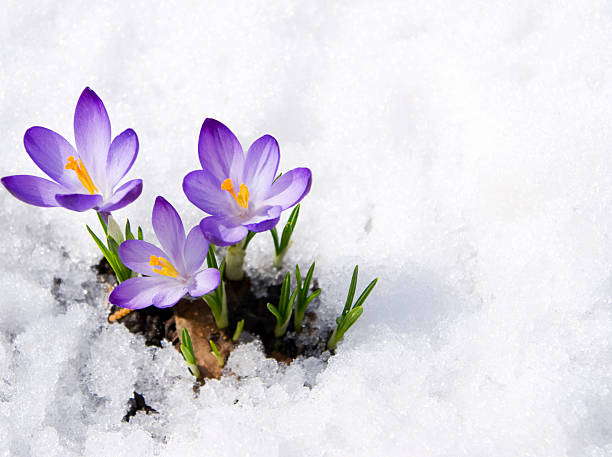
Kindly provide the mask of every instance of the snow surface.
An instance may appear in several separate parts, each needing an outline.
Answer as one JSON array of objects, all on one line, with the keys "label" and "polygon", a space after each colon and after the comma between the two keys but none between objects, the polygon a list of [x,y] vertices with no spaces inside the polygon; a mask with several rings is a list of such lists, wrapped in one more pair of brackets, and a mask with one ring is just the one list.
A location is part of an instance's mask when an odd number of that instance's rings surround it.
[{"label": "snow surface", "polygon": [[[140,155],[130,175],[146,180],[142,198],[116,215],[142,224],[151,238],[150,214],[155,195],[168,197],[190,225],[202,217],[181,192],[182,176],[198,167],[196,148],[200,124],[208,115],[228,124],[245,145],[268,132],[281,144],[281,169],[309,166],[314,176],[312,191],[304,203],[287,265],[317,263],[317,276],[323,289],[321,317],[330,322],[342,305],[354,263],[360,265],[360,288],[376,275],[381,278],[361,318],[326,366],[312,358],[284,368],[265,358],[255,342],[238,348],[228,363],[236,375],[207,383],[196,399],[181,355],[171,347],[152,349],[120,325],[107,324],[104,297],[89,267],[100,258],[83,225],[96,225],[95,215],[30,207],[0,191],[0,287],[0,455],[21,456],[460,456],[612,456],[612,177],[612,8],[607,1],[570,2],[524,1],[266,2],[99,2],[3,1],[0,54],[0,174],[40,173],[22,148],[22,135],[32,124],[49,127],[72,139],[73,110],[82,88],[90,85],[106,103],[115,134],[131,126],[140,136]],[[272,259],[271,238],[265,234],[255,238],[246,257],[250,271],[267,268]],[[134,389],[160,414],[139,413],[128,423],[121,421]]]}]

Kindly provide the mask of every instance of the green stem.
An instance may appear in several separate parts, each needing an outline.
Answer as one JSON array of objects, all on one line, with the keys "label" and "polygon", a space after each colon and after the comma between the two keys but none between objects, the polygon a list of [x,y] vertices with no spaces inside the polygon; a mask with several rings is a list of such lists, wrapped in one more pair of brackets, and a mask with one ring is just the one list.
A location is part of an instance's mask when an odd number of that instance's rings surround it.
[{"label": "green stem", "polygon": [[221,293],[220,303],[215,299],[215,295],[217,291],[214,291],[202,297],[202,298],[206,303],[209,307],[212,313],[216,323],[218,329],[225,329],[228,325],[228,317],[227,298],[225,288],[224,281],[222,280],[219,286]]},{"label": "green stem", "polygon": [[330,350],[335,350],[337,346],[338,340],[337,332],[338,328],[337,325],[327,343],[327,348]]},{"label": "green stem", "polygon": [[191,373],[196,379],[197,380],[201,378],[201,374],[196,364],[190,364],[188,363],[187,365],[189,370]]},{"label": "green stem", "polygon": [[282,267],[284,260],[284,258],[294,241],[290,240],[287,246],[275,255],[273,263],[273,265],[276,269],[280,269]]},{"label": "green stem", "polygon": [[242,241],[232,246],[228,247],[225,259],[226,265],[224,275],[227,279],[234,281],[241,281],[244,277],[243,264],[245,255],[244,242]]},{"label": "green stem", "polygon": [[281,325],[279,321],[277,323],[274,330],[274,334],[275,338],[279,338],[283,336],[286,332],[290,321],[290,319],[287,319],[284,324]]}]

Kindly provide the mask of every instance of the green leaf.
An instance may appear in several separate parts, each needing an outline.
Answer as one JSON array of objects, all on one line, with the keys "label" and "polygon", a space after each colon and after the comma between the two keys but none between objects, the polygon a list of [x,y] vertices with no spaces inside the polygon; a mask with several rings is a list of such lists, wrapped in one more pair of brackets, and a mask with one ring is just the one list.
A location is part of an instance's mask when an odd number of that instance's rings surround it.
[{"label": "green leaf", "polygon": [[356,288],[358,275],[358,265],[354,269],[350,286],[346,302],[343,310],[342,315],[345,315],[351,308],[352,303],[354,296]]},{"label": "green leaf", "polygon": [[364,290],[355,303],[356,304],[352,307],[354,308],[361,307],[375,286],[379,278],[375,278]]},{"label": "green leaf", "polygon": [[247,235],[244,240],[243,243],[243,249],[246,249],[251,240],[253,239],[256,234],[256,232],[248,231]]},{"label": "green leaf", "polygon": [[281,321],[282,319],[281,315],[277,307],[271,304],[272,303],[267,303],[267,307],[270,312],[276,317],[277,321]]},{"label": "green leaf", "polygon": [[296,265],[296,281],[297,287],[300,291],[302,287],[302,280],[300,271],[298,265]]},{"label": "green leaf", "polygon": [[109,247],[109,251],[113,257],[115,263],[121,271],[121,278],[122,276],[121,282],[131,277],[131,270],[124,265],[119,256],[118,252],[119,246],[115,239],[109,235],[107,238],[107,242]]},{"label": "green leaf", "polygon": [[273,182],[273,183],[281,177],[283,173],[281,171],[276,177]]},{"label": "green leaf", "polygon": [[363,307],[358,307],[350,310],[344,317],[340,326],[339,327],[338,332],[342,337],[346,331],[359,319],[363,312]]},{"label": "green leaf", "polygon": [[280,245],[280,250],[282,251],[288,247],[290,239],[296,225],[299,214],[300,204],[298,204],[294,209],[291,214],[283,230]]},{"label": "green leaf", "polygon": [[106,236],[108,236],[108,232],[107,225],[102,216],[98,211],[96,214],[97,214],[100,223]]},{"label": "green leaf", "polygon": [[99,238],[95,234],[87,224],[86,226],[87,230],[92,237],[113,270],[119,283],[123,281],[123,273],[120,266],[117,264],[114,256]]},{"label": "green leaf", "polygon": [[129,219],[126,220],[125,233],[125,239],[127,240],[131,240],[135,239],[135,238],[131,230]]},{"label": "green leaf", "polygon": [[143,234],[142,228],[139,225],[138,230],[138,235],[136,236],[139,238],[137,239],[142,241],[144,239]]},{"label": "green leaf", "polygon": [[220,276],[221,280],[223,280],[226,264],[225,259],[223,259],[219,268],[218,268],[220,272]]},{"label": "green leaf", "polygon": [[215,253],[215,248],[213,244],[209,244],[209,249],[207,255],[207,264],[209,268],[213,268],[218,269],[218,266]]},{"label": "green leaf", "polygon": [[245,319],[241,319],[237,324],[235,331],[232,338],[232,340],[235,344],[237,342],[243,329],[245,321]]},{"label": "green leaf", "polygon": [[280,250],[278,235],[276,228],[277,227],[273,227],[270,231],[271,235],[273,239],[275,250],[276,255],[278,255]]},{"label": "green leaf", "polygon": [[180,348],[184,358],[187,363],[191,365],[191,364],[195,364],[195,359],[193,355],[189,350],[188,348],[182,345],[181,344]]},{"label": "green leaf", "polygon": [[321,288],[317,289],[307,298],[305,304],[306,304],[305,308],[306,307],[321,293]]},{"label": "green leaf", "polygon": [[193,352],[193,347],[191,339],[188,330],[185,328],[183,328],[181,338],[182,344],[186,346],[189,350],[189,351]]}]

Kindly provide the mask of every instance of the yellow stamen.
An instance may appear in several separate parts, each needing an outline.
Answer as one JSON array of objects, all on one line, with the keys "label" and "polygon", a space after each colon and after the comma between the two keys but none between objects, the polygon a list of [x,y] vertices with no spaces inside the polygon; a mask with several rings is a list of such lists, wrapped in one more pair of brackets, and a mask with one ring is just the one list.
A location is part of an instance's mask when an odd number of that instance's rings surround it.
[{"label": "yellow stamen", "polygon": [[162,257],[158,257],[154,255],[151,255],[150,260],[150,264],[153,268],[153,272],[166,276],[177,278],[179,274],[175,268],[169,261]]},{"label": "yellow stamen", "polygon": [[85,188],[90,194],[94,194],[99,191],[95,186],[87,170],[83,164],[81,159],[79,157],[78,163],[73,155],[67,158],[67,163],[64,169],[70,169],[75,171],[78,178]]},{"label": "yellow stamen", "polygon": [[241,183],[238,194],[235,193],[232,181],[229,177],[223,181],[221,185],[221,189],[229,192],[235,199],[240,206],[246,209],[248,207],[249,195],[248,187],[243,183]]},{"label": "yellow stamen", "polygon": [[126,308],[123,308],[119,310],[110,315],[108,319],[110,323],[112,323],[120,319],[121,319],[129,314],[134,311],[134,310]]}]

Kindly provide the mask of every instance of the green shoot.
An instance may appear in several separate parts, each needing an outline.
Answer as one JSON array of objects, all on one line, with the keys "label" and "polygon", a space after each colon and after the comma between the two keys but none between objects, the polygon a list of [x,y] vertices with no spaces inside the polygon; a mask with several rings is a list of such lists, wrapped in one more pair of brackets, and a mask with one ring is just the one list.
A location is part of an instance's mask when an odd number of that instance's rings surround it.
[{"label": "green shoot", "polygon": [[223,368],[225,363],[224,359],[223,358],[219,352],[217,347],[215,343],[211,340],[209,340],[209,343],[213,354],[217,360],[221,368]]},{"label": "green shoot", "polygon": [[235,331],[232,338],[232,340],[235,344],[237,342],[242,332],[244,326],[245,320],[246,319],[242,319],[237,323]]},{"label": "green shoot", "polygon": [[307,274],[303,282],[300,273],[299,266],[296,265],[296,273],[297,291],[294,316],[294,325],[296,332],[300,332],[302,328],[302,323],[306,309],[311,302],[321,293],[321,288],[314,290],[312,294],[308,294],[314,271],[315,263],[313,262],[309,269]]},{"label": "green shoot", "polygon": [[337,325],[328,341],[327,346],[328,350],[335,350],[339,341],[341,340],[346,332],[359,318],[363,312],[363,304],[377,283],[378,278],[374,279],[364,290],[353,305],[353,300],[356,289],[358,273],[358,266],[356,266],[353,272],[352,278],[346,302],[341,315],[336,320]]},{"label": "green shoot", "polygon": [[180,348],[189,370],[192,375],[197,379],[199,379],[201,375],[197,366],[192,343],[189,333],[186,328],[182,328],[181,344]]},{"label": "green shoot", "polygon": [[[106,244],[93,232],[89,226],[86,227],[88,231],[108,262],[116,276],[118,282],[120,283],[132,277],[133,273],[129,268],[124,265],[120,258],[118,250],[121,243],[125,240],[134,239],[130,227],[129,219],[126,223],[125,232],[125,239],[124,234],[115,220],[112,215],[108,215],[108,222],[106,222],[101,214],[97,213],[98,217],[106,238]],[[142,239],[142,231],[139,226],[139,239]]]},{"label": "green shoot", "polygon": [[286,273],[282,284],[278,307],[275,306],[269,303],[267,305],[268,310],[276,317],[276,325],[274,331],[274,336],[278,338],[282,337],[285,333],[288,327],[293,309],[293,304],[297,294],[297,289],[292,293],[290,293],[290,273]]},{"label": "green shoot", "polygon": [[270,230],[271,235],[273,239],[275,249],[274,268],[280,269],[283,263],[284,257],[291,246],[293,242],[291,239],[292,234],[294,230],[298,219],[300,208],[300,204],[298,204],[292,212],[284,228],[280,240],[276,228],[275,227]]},{"label": "green shoot", "polygon": [[243,243],[242,247],[245,251],[250,242],[254,237],[256,234],[256,232],[248,231],[247,235],[243,241],[242,243]]},{"label": "green shoot", "polygon": [[218,329],[225,329],[228,325],[227,299],[224,281],[225,264],[225,260],[223,260],[220,267],[218,266],[216,258],[214,245],[210,244],[208,253],[207,254],[207,263],[209,268],[215,268],[220,270],[220,284],[216,289],[202,297],[212,311]]}]

